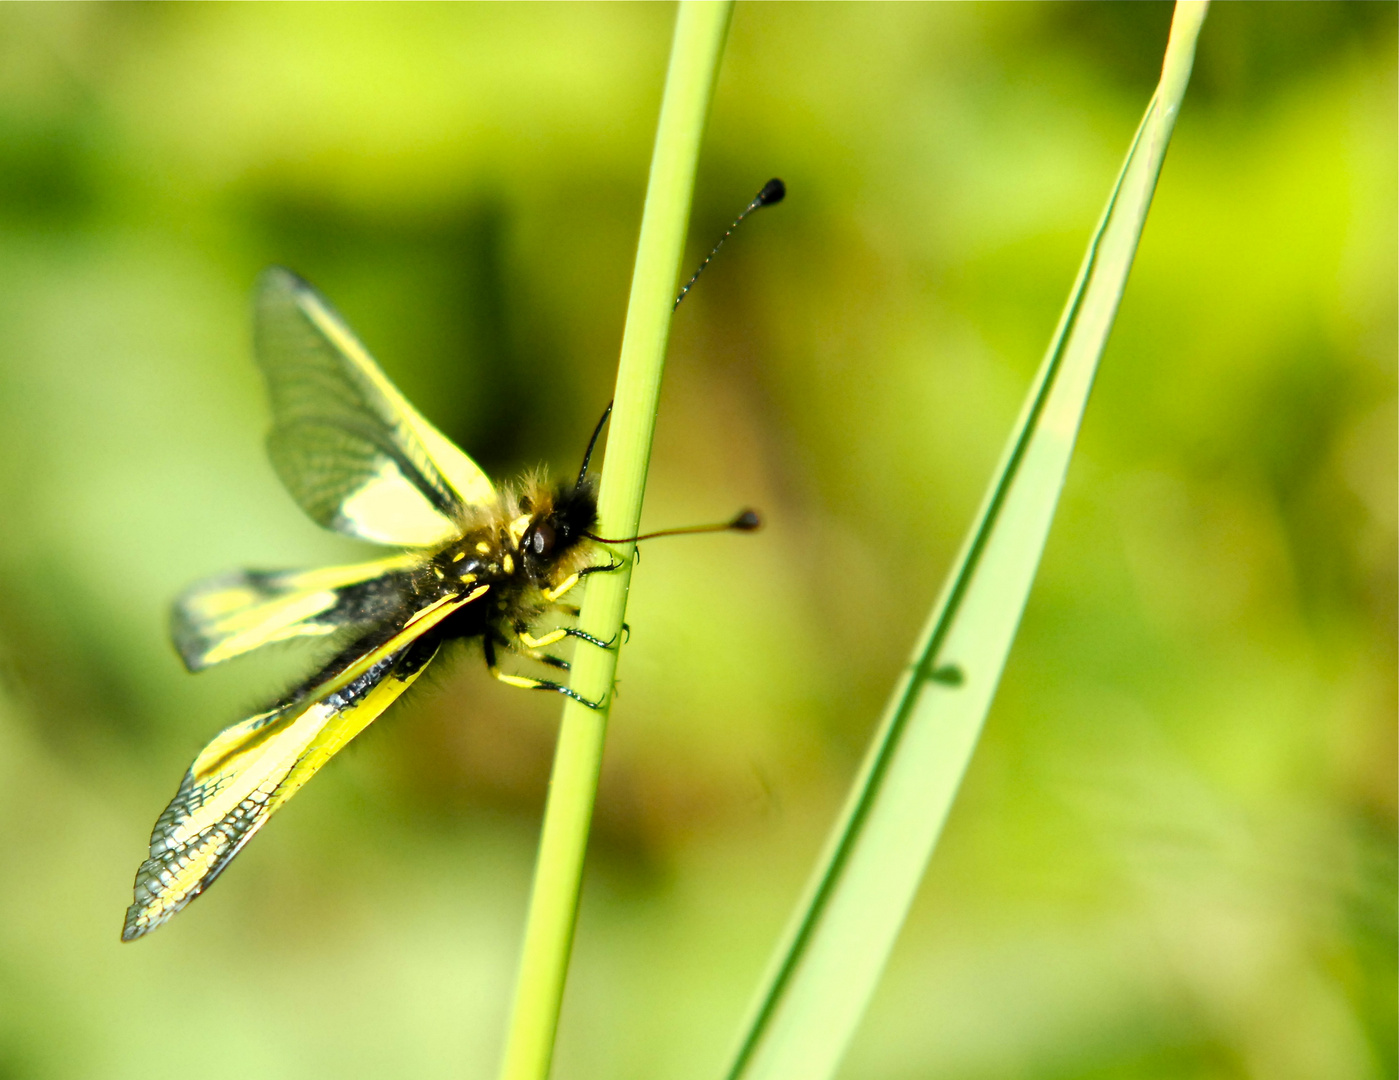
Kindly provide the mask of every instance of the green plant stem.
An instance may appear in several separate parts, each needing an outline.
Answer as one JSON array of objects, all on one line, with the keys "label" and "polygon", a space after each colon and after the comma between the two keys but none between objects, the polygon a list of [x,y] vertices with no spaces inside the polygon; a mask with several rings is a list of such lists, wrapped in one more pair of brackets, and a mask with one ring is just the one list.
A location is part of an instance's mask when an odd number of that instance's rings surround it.
[{"label": "green plant stem", "polygon": [[[599,500],[600,536],[634,536],[639,523],[673,303],[691,205],[699,148],[731,11],[729,0],[688,0],[679,6],[649,179],[625,327]],[[618,642],[607,651],[583,644],[576,653],[570,686],[581,695],[602,705],[596,711],[569,700],[565,705],[547,801],[515,997],[501,1071],[502,1080],[543,1080],[548,1075],[571,949],[585,853],[597,785],[630,578],[633,545],[617,545],[624,565],[618,572],[590,576],[578,625],[597,638]]]}]

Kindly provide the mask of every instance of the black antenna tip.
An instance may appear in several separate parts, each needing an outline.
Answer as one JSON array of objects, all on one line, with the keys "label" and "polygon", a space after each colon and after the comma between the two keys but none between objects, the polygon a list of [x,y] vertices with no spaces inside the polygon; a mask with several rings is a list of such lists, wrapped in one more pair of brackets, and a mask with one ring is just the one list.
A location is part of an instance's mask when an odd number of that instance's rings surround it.
[{"label": "black antenna tip", "polygon": [[767,182],[757,196],[755,202],[760,206],[766,206],[773,205],[782,201],[786,193],[785,183],[780,178],[773,178]]},{"label": "black antenna tip", "polygon": [[746,509],[730,522],[728,529],[747,532],[755,531],[761,527],[762,522],[758,513],[751,509]]}]

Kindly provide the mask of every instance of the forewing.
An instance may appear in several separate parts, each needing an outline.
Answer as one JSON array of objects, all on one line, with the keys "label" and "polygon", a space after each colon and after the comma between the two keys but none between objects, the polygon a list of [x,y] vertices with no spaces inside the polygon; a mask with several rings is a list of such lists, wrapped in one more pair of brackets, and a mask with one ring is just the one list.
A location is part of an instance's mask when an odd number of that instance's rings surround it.
[{"label": "forewing", "polygon": [[403,577],[422,563],[422,557],[412,553],[365,563],[306,571],[239,571],[201,582],[188,589],[173,605],[170,634],[177,649],[190,671],[198,671],[272,642],[298,637],[327,635],[345,627],[381,621],[402,592]]},{"label": "forewing", "polygon": [[337,752],[383,712],[415,680],[436,650],[418,639],[439,622],[488,591],[481,587],[464,596],[448,596],[417,613],[399,633],[326,672],[319,684],[296,699],[226,729],[199,754],[152,832],[149,857],[139,867],[122,937],[132,941],[162,924],[207,888],[254,834]]},{"label": "forewing", "polygon": [[494,498],[493,486],[477,465],[425,419],[399,393],[337,313],[309,284],[283,268],[270,268],[260,277],[255,306],[255,352],[268,382],[275,422],[267,443],[275,470],[297,502],[318,523],[346,534],[381,543],[425,548],[453,537],[461,507],[487,503]]}]

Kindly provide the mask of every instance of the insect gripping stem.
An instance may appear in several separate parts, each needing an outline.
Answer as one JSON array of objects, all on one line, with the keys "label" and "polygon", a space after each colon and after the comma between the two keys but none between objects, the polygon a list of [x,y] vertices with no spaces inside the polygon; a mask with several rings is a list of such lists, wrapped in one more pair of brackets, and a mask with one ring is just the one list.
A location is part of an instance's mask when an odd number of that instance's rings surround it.
[{"label": "insect gripping stem", "polygon": [[[637,532],[673,302],[673,285],[678,273],[691,202],[700,142],[730,17],[731,4],[687,2],[679,7],[652,161],[619,366],[615,406],[607,441],[608,468],[599,495],[600,530],[604,535],[631,536]],[[572,671],[571,688],[602,707],[594,711],[572,701],[566,703],[552,774],[525,933],[520,970],[500,1075],[503,1080],[544,1080],[548,1075],[572,942],[583,862],[599,772],[617,651],[591,648],[580,651]],[[606,642],[620,634],[630,573],[629,562],[616,573],[593,575],[584,601],[580,629]]]}]

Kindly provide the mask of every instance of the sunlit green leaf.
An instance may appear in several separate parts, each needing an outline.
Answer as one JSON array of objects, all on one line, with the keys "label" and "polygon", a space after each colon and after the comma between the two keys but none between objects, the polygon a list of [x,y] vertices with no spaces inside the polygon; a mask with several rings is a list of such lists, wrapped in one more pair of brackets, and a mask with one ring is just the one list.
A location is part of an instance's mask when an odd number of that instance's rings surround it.
[{"label": "sunlit green leaf", "polygon": [[881,723],[841,817],[762,988],[729,1072],[730,1080],[814,1080],[834,1074],[878,981],[942,829],[994,695],[1042,554],[1093,380],[1125,286],[1188,78],[1206,4],[1178,3],[1162,74],[1092,239],[1057,329],[972,529]]}]

